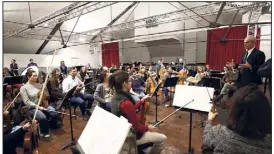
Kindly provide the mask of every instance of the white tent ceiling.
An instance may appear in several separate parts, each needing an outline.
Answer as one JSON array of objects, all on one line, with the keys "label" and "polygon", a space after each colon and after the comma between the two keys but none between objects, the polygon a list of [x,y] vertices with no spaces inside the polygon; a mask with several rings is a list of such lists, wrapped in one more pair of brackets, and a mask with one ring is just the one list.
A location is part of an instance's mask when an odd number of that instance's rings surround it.
[{"label": "white tent ceiling", "polygon": [[[30,14],[31,13],[32,22],[51,13],[61,9],[73,3],[71,2],[8,2],[4,2],[4,9],[3,13],[4,17],[4,29],[15,30],[20,28],[23,24],[27,25],[30,21]],[[105,7],[90,13],[81,16],[76,26],[77,18],[72,19],[67,21],[61,26],[62,34],[64,36],[69,36],[74,26],[75,26],[74,32],[82,32],[98,28],[104,27],[127,7],[133,3],[131,2],[119,2],[109,6]],[[14,37],[9,38],[4,40],[4,53],[30,53],[32,54],[36,52],[43,42],[43,40],[35,40],[31,39]],[[133,7],[114,24],[118,24],[133,20],[137,20],[135,16],[133,19],[133,12],[135,8]],[[133,30],[128,30],[126,31],[113,33],[112,35],[107,37],[119,38],[126,37],[135,35]],[[61,43],[57,41],[50,41],[43,51],[44,53],[52,50],[56,48],[62,47]],[[172,11],[176,11],[176,7],[183,7],[176,2],[162,2],[158,5],[166,5],[166,7],[170,8],[170,12]],[[32,30],[35,36],[42,35],[47,35],[51,32],[52,28],[42,28],[41,30],[37,30],[36,29]],[[195,6],[199,6],[204,5],[209,3],[207,2],[183,2],[183,4],[190,8]],[[148,2],[141,2],[139,7],[142,5],[148,5],[144,3],[150,3],[150,5],[155,5],[156,10],[157,8],[156,3]],[[59,31],[54,35],[60,37]],[[244,3],[236,2],[240,5],[244,5]],[[89,39],[93,37],[90,36],[84,39]],[[42,26],[49,26],[44,24],[39,25]],[[166,11],[161,13],[167,13]],[[30,8],[30,13],[29,12],[29,6]],[[216,5],[216,7],[220,7]]]}]

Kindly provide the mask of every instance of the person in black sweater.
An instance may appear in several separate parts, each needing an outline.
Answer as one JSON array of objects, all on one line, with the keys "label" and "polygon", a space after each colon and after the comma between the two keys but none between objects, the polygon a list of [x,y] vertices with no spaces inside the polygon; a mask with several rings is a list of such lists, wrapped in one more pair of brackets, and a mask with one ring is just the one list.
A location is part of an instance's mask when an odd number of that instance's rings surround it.
[{"label": "person in black sweater", "polygon": [[20,146],[20,144],[22,144],[24,140],[25,133],[29,131],[33,131],[37,130],[37,122],[35,119],[32,126],[29,122],[27,123],[22,127],[9,134],[5,135],[4,134],[3,141],[3,154],[17,154],[16,152],[16,148]]}]

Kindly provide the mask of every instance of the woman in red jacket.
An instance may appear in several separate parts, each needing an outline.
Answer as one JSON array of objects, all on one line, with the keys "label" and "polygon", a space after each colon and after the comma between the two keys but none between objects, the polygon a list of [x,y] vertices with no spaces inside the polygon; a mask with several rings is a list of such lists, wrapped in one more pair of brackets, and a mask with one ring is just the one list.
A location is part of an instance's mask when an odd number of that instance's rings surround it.
[{"label": "woman in red jacket", "polygon": [[140,119],[138,117],[136,113],[136,109],[137,109],[141,106],[143,102],[149,98],[149,96],[148,95],[143,98],[139,101],[135,103],[134,99],[131,96],[129,92],[131,88],[131,82],[129,79],[129,74],[124,71],[117,71],[110,76],[110,87],[114,88],[115,92],[111,100],[112,105],[111,112],[117,116],[119,116],[117,117],[123,116],[131,123],[133,128],[135,129],[137,136],[137,145],[139,145],[149,143],[153,143],[153,146],[150,151],[151,154],[160,154],[164,147],[167,137],[163,134],[159,134],[161,133],[154,132],[155,127],[151,125],[147,126],[140,123]]}]

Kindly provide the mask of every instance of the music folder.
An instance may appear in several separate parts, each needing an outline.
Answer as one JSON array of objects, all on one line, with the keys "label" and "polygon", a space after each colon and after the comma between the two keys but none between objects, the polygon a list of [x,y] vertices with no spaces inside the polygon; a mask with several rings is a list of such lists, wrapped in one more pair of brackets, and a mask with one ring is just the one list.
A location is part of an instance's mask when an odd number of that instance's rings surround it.
[{"label": "music folder", "polygon": [[126,120],[122,117],[120,117],[120,118],[113,114],[103,109],[98,106],[96,106],[91,117],[90,118],[76,144],[77,149],[78,149],[81,154],[119,154],[122,149],[123,146],[129,132],[130,132],[131,124]]}]

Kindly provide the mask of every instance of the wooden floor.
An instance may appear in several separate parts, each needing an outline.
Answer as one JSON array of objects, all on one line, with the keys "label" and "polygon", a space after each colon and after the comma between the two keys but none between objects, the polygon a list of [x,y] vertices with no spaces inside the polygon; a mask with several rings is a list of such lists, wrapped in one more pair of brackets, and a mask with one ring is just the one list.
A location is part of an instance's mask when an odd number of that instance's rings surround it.
[{"label": "wooden floor", "polygon": [[[188,151],[188,147],[189,129],[189,112],[180,111],[158,127],[156,131],[165,134],[168,138],[166,146],[162,154],[175,154]],[[64,125],[61,129],[53,130],[50,139],[41,138],[39,142],[40,146],[39,147],[39,154],[69,154],[72,152],[69,148],[62,151],[60,149],[64,144],[70,141],[70,131],[69,118],[68,116],[64,118]],[[196,127],[192,129],[192,146],[194,149],[195,154],[201,154],[201,149],[202,135],[203,129],[200,124],[200,122],[196,122]],[[80,137],[81,133],[85,126],[87,122],[80,119],[73,119],[73,124],[74,136],[76,140]],[[159,105],[158,110],[158,120],[160,120],[174,111],[175,109],[171,107],[167,108]],[[155,120],[155,106],[156,105],[152,104],[149,113],[147,117],[149,122]],[[17,148],[18,154],[22,154],[22,149]],[[195,121],[200,121],[202,118],[198,116]],[[81,115],[79,109],[77,111],[77,115]],[[269,94],[266,95],[269,97]],[[181,118],[178,117],[181,116]]]},{"label": "wooden floor", "polygon": [[[173,154],[183,152],[187,152],[188,148],[189,120],[189,113],[187,112],[180,111],[162,124],[160,126],[156,131],[165,134],[168,138],[167,144],[162,154]],[[60,129],[54,130],[50,130],[52,131],[50,139],[40,138],[39,143],[39,154],[68,154],[72,152],[69,148],[65,150],[61,151],[60,148],[66,143],[70,141],[70,132],[69,117],[64,117],[64,126]],[[195,148],[195,153],[201,153],[202,129],[199,125],[197,127],[192,129],[192,143],[194,150]],[[80,137],[81,133],[85,126],[87,122],[80,119],[73,119],[73,126],[74,136],[76,140]],[[168,108],[159,106],[158,109],[158,121],[173,112],[175,109],[171,107]],[[149,121],[155,121],[155,105],[153,104],[150,109],[150,111],[147,117]],[[22,153],[22,149],[18,148],[18,154]],[[77,109],[77,115],[80,115],[80,111]],[[182,114],[181,118],[178,117]]]}]

